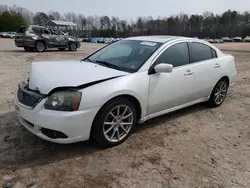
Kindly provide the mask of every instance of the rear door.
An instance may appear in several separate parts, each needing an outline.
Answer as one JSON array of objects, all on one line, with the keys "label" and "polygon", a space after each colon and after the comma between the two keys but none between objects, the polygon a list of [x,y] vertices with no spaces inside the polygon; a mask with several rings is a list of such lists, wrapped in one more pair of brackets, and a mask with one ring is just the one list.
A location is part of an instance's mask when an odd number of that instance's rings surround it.
[{"label": "rear door", "polygon": [[205,44],[197,42],[191,42],[190,45],[191,53],[192,55],[191,62],[193,65],[193,70],[195,78],[194,85],[194,92],[192,97],[192,101],[193,101],[208,97],[213,88],[219,79],[219,77],[221,74],[221,65],[215,50],[209,46]]}]

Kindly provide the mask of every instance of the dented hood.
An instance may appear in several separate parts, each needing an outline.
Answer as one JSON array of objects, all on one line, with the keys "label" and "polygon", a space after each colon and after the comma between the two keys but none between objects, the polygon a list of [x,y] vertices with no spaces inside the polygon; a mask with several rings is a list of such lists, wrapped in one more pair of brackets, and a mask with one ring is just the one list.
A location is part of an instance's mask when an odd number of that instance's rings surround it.
[{"label": "dented hood", "polygon": [[43,94],[48,94],[52,90],[59,87],[75,87],[93,82],[99,81],[119,76],[125,75],[129,73],[113,69],[96,64],[90,62],[80,61],[50,61],[46,62],[36,62],[32,63],[30,72],[29,85],[30,90],[37,90]]}]

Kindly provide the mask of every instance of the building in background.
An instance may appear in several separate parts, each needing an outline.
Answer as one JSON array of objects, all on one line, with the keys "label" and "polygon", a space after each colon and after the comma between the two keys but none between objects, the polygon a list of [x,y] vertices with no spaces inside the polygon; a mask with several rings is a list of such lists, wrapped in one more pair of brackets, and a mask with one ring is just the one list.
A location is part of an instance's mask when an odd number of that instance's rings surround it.
[{"label": "building in background", "polygon": [[53,29],[60,30],[64,32],[69,34],[70,35],[76,35],[77,29],[77,24],[76,24],[72,22],[66,21],[61,21],[51,20],[47,22],[46,25],[48,28]]}]

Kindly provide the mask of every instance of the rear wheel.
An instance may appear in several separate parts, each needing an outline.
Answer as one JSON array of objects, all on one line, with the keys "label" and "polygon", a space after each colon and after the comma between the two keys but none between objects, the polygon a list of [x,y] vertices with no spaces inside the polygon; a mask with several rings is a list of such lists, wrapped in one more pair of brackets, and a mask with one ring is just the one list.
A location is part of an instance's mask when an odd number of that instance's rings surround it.
[{"label": "rear wheel", "polygon": [[37,42],[36,43],[36,51],[41,52],[45,51],[45,49],[46,47],[44,42],[40,41],[39,41]]},{"label": "rear wheel", "polygon": [[210,106],[213,107],[217,107],[221,105],[224,101],[226,97],[229,85],[228,80],[224,78],[220,80],[215,86],[211,94],[208,102],[206,103]]},{"label": "rear wheel", "polygon": [[69,50],[72,51],[76,51],[77,49],[77,44],[74,42],[70,42],[69,45]]},{"label": "rear wheel", "polygon": [[128,100],[125,98],[121,97],[112,100],[105,105],[98,114],[95,119],[93,124],[92,131],[92,135],[97,142],[102,146],[107,147],[115,146],[120,144],[126,140],[129,136],[136,122],[136,111],[134,105]]}]

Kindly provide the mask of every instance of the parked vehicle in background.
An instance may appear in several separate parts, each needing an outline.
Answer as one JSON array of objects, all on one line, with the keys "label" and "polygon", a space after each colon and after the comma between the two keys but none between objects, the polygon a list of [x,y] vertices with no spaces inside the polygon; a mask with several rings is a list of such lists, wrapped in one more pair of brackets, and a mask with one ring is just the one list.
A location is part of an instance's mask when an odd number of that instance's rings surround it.
[{"label": "parked vehicle in background", "polygon": [[0,37],[3,38],[14,38],[15,36],[15,32],[2,32],[1,34],[0,32]]},{"label": "parked vehicle in background", "polygon": [[228,37],[224,37],[221,39],[225,42],[234,42],[234,40]]},{"label": "parked vehicle in background", "polygon": [[14,39],[16,34],[16,32],[10,32],[9,34],[10,38]]},{"label": "parked vehicle in background", "polygon": [[211,43],[215,43],[217,42],[213,39],[208,39],[208,42]]},{"label": "parked vehicle in background", "polygon": [[233,38],[234,42],[242,42],[242,37],[235,37]]},{"label": "parked vehicle in background", "polygon": [[213,107],[221,106],[226,97],[228,89],[234,82],[237,75],[234,57],[225,54],[209,43],[198,39],[181,37],[163,36],[130,37],[110,44],[82,60],[32,63],[30,75],[28,82],[21,82],[16,97],[16,109],[20,121],[29,131],[43,139],[53,142],[62,143],[70,143],[82,141],[93,138],[103,146],[112,146],[120,144],[128,138],[136,122],[141,123],[152,118],[198,103],[204,102]]},{"label": "parked vehicle in background", "polygon": [[250,36],[248,36],[244,38],[243,41],[246,42],[250,42]]},{"label": "parked vehicle in background", "polygon": [[61,31],[57,30],[47,29],[49,28],[33,25],[29,25],[31,26],[24,26],[19,28],[16,34],[15,39],[15,45],[18,47],[22,47],[26,51],[33,51],[35,50],[39,52],[42,52],[49,48],[57,48],[62,51],[66,49],[68,49],[71,51],[75,51],[80,47],[80,43],[77,39],[76,37],[66,35],[66,34]]},{"label": "parked vehicle in background", "polygon": [[225,42],[221,39],[214,39],[215,43],[223,43]]},{"label": "parked vehicle in background", "polygon": [[223,43],[225,42],[221,39],[217,39],[219,40],[219,43]]},{"label": "parked vehicle in background", "polygon": [[97,41],[97,43],[105,43],[105,42],[104,38],[98,38]]},{"label": "parked vehicle in background", "polygon": [[1,34],[1,38],[8,38],[8,36],[7,32],[2,32]]},{"label": "parked vehicle in background", "polygon": [[91,39],[89,38],[84,38],[83,37],[82,42],[91,42]]}]

